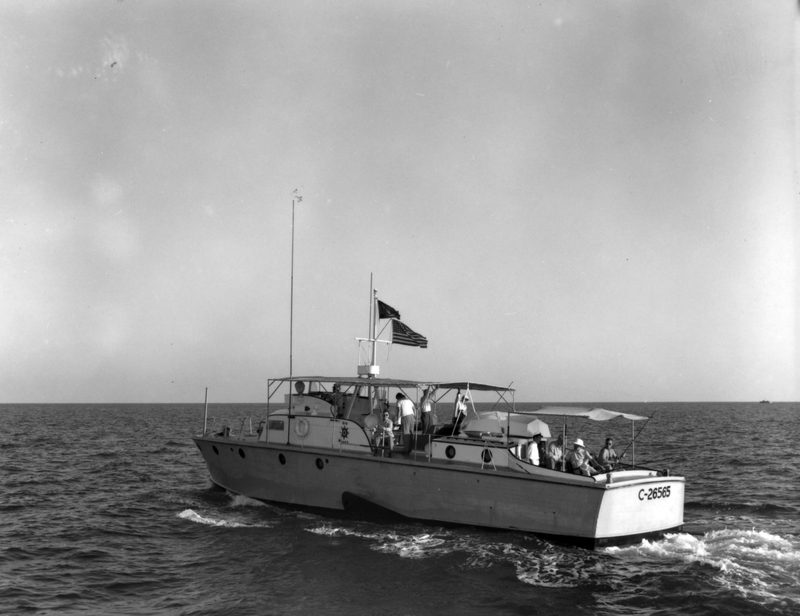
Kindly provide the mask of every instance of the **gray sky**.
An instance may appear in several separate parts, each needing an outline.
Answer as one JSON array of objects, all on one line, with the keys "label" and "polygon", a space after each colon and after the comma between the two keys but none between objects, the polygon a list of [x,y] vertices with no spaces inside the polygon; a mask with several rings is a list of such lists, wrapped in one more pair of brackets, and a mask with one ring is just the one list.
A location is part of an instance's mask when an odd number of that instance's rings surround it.
[{"label": "gray sky", "polygon": [[264,401],[267,377],[288,375],[292,190],[302,193],[295,224],[294,374],[355,375],[358,353],[354,337],[367,335],[370,273],[382,300],[401,311],[404,322],[430,340],[428,350],[396,346],[381,352],[382,376],[514,383],[521,401],[800,400],[800,298],[795,134],[796,16],[792,2],[412,2],[240,2],[107,0],[82,2],[3,2],[0,16],[0,402],[200,402],[207,386],[213,401]]}]

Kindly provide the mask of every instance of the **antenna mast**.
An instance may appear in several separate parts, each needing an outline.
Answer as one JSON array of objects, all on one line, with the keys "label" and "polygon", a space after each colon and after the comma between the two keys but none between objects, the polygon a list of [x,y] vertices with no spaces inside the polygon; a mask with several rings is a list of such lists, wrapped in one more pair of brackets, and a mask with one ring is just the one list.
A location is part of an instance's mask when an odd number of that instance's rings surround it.
[{"label": "antenna mast", "polygon": [[[292,223],[291,227],[292,231],[291,250],[291,263],[290,286],[290,341],[289,364],[289,377],[290,383],[293,373],[293,289],[294,267],[294,247],[295,225],[295,203],[302,202],[302,196],[299,195],[296,188],[292,194]],[[293,405],[290,404],[290,410]]]},{"label": "antenna mast", "polygon": [[[374,378],[380,374],[380,369],[377,363],[377,323],[379,318],[379,314],[377,296],[377,291],[373,286],[373,275],[370,273],[370,296],[369,329],[367,339],[357,339],[363,342],[367,342],[370,346],[368,353],[368,359],[366,364],[358,366],[358,373],[360,377]],[[359,347],[359,361],[361,361],[360,349],[364,347]]]}]

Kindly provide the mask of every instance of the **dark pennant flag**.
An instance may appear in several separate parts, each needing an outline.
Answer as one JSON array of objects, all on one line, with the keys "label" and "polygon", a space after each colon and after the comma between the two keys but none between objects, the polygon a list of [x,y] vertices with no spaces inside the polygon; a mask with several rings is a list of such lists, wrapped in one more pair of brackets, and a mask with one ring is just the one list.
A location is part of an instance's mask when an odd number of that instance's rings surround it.
[{"label": "dark pennant flag", "polygon": [[393,318],[393,327],[392,342],[396,344],[411,346],[415,346],[423,348],[427,348],[427,339],[423,336],[415,332],[399,320]]},{"label": "dark pennant flag", "polygon": [[380,319],[399,319],[401,316],[399,312],[390,306],[386,304],[379,300],[378,301],[378,311]]}]

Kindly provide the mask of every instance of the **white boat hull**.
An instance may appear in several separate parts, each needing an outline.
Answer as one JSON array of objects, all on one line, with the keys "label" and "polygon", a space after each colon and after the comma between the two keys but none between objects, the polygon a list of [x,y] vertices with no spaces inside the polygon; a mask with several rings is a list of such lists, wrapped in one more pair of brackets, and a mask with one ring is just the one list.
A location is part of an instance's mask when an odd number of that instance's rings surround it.
[{"label": "white boat hull", "polygon": [[590,547],[625,544],[680,529],[683,524],[684,478],[666,477],[644,471],[613,473],[610,484],[604,475],[601,480],[528,466],[529,470],[485,467],[455,462],[433,461],[425,456],[384,458],[358,452],[208,436],[194,438],[206,462],[213,482],[227,490],[259,500],[306,508],[346,511],[370,509],[421,521],[452,523],[531,532]]}]

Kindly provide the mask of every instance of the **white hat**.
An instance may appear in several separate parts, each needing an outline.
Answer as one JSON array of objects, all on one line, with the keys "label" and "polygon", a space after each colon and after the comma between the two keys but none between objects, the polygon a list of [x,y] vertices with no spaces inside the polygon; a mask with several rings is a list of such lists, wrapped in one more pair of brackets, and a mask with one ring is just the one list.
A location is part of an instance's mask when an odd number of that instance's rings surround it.
[{"label": "white hat", "polygon": [[581,447],[585,447],[584,443],[583,443],[582,439],[578,438],[574,441],[574,445],[577,445]]}]

